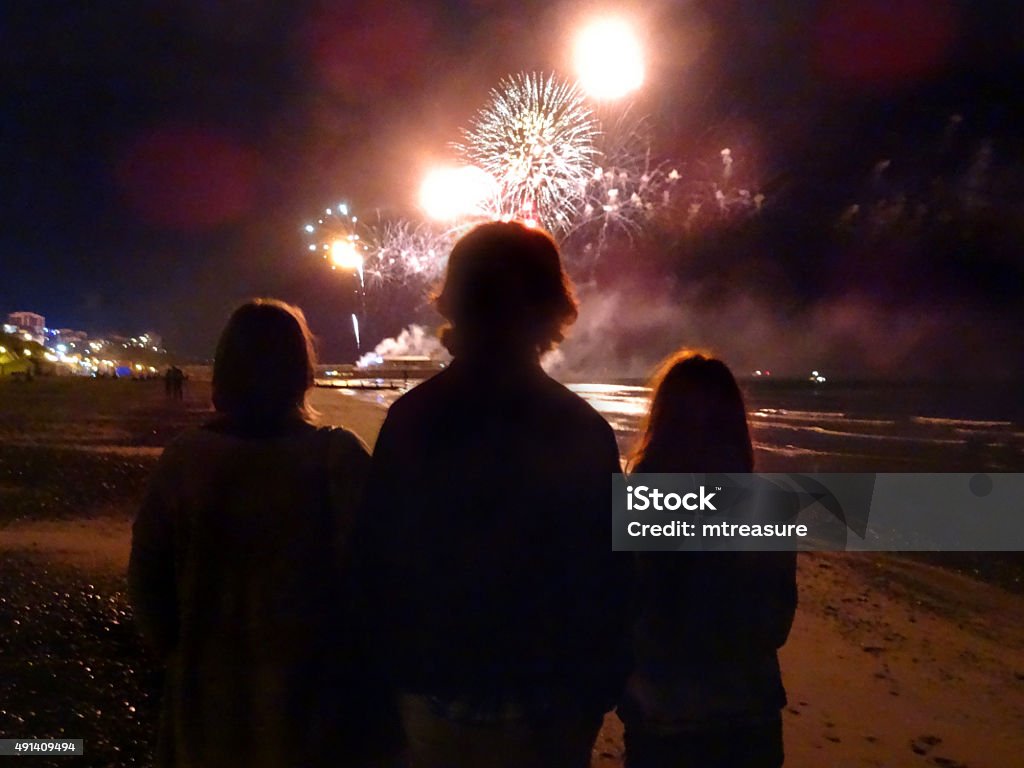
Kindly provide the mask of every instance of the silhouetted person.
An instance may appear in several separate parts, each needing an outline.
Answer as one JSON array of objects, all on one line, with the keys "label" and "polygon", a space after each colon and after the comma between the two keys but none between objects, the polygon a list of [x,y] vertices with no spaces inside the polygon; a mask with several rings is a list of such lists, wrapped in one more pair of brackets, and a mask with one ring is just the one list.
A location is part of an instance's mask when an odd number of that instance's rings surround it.
[{"label": "silhouetted person", "polygon": [[173,366],[172,369],[173,374],[172,379],[172,393],[175,400],[183,400],[183,393],[184,383],[186,376],[183,370],[177,366]]},{"label": "silhouetted person", "polygon": [[361,441],[347,430],[313,427],[305,401],[315,373],[312,340],[300,309],[272,300],[255,300],[234,311],[219,341],[213,373],[213,401],[218,415],[205,427],[182,434],[164,451],[134,525],[129,575],[130,590],[140,628],[166,666],[157,765],[217,767],[361,766],[367,741],[384,742],[373,735],[380,709],[370,705],[375,688],[363,684],[363,663],[355,649],[357,633],[346,610],[350,530],[370,459]]},{"label": "silhouetted person", "polygon": [[441,338],[455,358],[447,369],[411,390],[391,407],[376,446],[361,533],[364,593],[374,624],[374,640],[398,690],[412,767],[498,766],[570,768],[587,766],[603,714],[613,705],[628,667],[624,614],[631,560],[611,553],[610,508],[611,475],[621,470],[612,428],[588,404],[544,373],[538,356],[558,342],[578,311],[555,244],[547,234],[518,223],[489,223],[470,231],[453,248],[437,307],[449,323]]},{"label": "silhouetted person", "polygon": [[168,398],[173,397],[174,391],[174,366],[169,366],[166,370],[164,376],[165,394]]},{"label": "silhouetted person", "polygon": [[[795,552],[702,552],[647,552],[638,555],[637,616],[634,628],[635,666],[618,711],[625,725],[626,759],[628,768],[718,768],[722,767],[771,768],[783,764],[781,708],[787,703],[776,652],[788,637],[796,607]],[[637,473],[744,473],[753,471],[753,452],[742,395],[734,378],[724,362],[684,351],[668,359],[656,377],[652,404],[644,436],[629,469]]]}]

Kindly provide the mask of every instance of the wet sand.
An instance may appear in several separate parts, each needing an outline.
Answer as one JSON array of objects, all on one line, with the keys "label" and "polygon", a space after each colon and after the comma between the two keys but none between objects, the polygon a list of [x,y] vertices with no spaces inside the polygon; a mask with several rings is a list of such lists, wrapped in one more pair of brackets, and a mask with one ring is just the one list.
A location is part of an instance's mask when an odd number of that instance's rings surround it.
[{"label": "wet sand", "polygon": [[[74,764],[85,766],[149,765],[159,673],[137,640],[123,587],[131,518],[159,448],[179,430],[204,420],[207,389],[192,381],[185,403],[166,402],[159,382],[38,382],[31,385],[0,383],[0,677],[4,682],[0,708],[0,737],[69,737],[86,739],[86,755]],[[799,557],[800,608],[791,638],[781,655],[790,703],[785,713],[787,766],[1017,766],[1024,751],[1024,597],[946,570],[892,556],[804,554]],[[349,425],[372,446],[384,408],[360,399],[318,392],[313,401],[324,423]],[[595,746],[594,766],[621,765],[621,727],[611,715]]]}]

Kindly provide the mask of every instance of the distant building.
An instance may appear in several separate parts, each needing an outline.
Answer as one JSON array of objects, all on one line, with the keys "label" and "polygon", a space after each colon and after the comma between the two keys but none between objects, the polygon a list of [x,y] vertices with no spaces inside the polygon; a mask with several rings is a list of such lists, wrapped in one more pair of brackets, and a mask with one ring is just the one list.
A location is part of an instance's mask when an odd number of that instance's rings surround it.
[{"label": "distant building", "polygon": [[23,311],[10,313],[7,318],[7,325],[15,326],[17,330],[16,333],[20,334],[26,340],[30,340],[42,344],[45,339],[45,317],[35,313]]},{"label": "distant building", "polygon": [[74,343],[82,343],[88,341],[88,336],[87,332],[66,328],[52,330],[51,334],[56,342],[67,344]]},{"label": "distant building", "polygon": [[45,317],[35,313],[23,311],[8,313],[7,323],[16,326],[20,329],[29,331],[35,334],[42,335],[45,330]]}]

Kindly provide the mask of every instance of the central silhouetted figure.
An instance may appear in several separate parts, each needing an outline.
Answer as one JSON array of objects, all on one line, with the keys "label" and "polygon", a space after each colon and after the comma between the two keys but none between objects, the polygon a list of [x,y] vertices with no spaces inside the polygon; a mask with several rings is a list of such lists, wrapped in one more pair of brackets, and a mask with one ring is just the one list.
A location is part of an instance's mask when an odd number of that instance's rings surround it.
[{"label": "central silhouetted figure", "polygon": [[609,512],[612,474],[621,471],[613,430],[591,406],[542,371],[539,356],[558,342],[578,311],[555,244],[548,234],[515,222],[482,224],[462,238],[453,249],[437,307],[449,323],[441,338],[455,358],[446,370],[416,387],[392,405],[376,445],[360,538],[365,592],[375,640],[399,697],[413,768],[485,767],[582,768],[589,765],[593,741],[627,671],[626,604],[631,566],[627,555],[612,554]]}]

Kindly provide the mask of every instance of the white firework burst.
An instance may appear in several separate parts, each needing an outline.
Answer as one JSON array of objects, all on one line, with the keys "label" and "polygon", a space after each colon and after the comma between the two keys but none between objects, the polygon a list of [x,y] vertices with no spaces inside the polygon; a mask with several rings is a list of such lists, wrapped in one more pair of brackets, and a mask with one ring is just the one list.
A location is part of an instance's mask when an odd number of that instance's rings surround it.
[{"label": "white firework burst", "polygon": [[370,251],[371,256],[366,269],[368,278],[377,283],[430,284],[440,278],[446,266],[447,258],[455,239],[454,231],[439,231],[427,224],[415,224],[407,220],[385,221],[372,231]]},{"label": "white firework burst", "polygon": [[594,170],[599,123],[578,88],[551,75],[521,73],[504,79],[491,93],[491,99],[463,133],[465,143],[455,146],[468,161],[490,174],[499,184],[501,214],[536,220],[552,231],[567,231],[581,206],[586,185]]},{"label": "white firework burst", "polygon": [[627,108],[600,136],[600,161],[586,185],[583,204],[573,223],[576,231],[598,222],[604,228],[618,229],[629,237],[669,207],[679,179],[678,173],[667,172],[665,164],[652,158],[650,127],[645,117],[636,118]]}]

